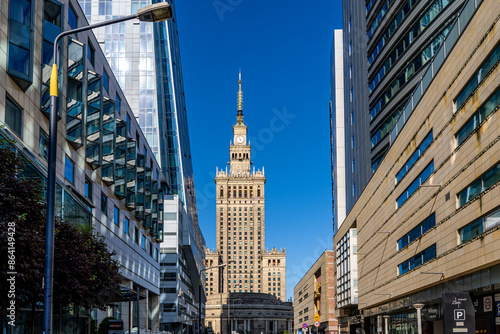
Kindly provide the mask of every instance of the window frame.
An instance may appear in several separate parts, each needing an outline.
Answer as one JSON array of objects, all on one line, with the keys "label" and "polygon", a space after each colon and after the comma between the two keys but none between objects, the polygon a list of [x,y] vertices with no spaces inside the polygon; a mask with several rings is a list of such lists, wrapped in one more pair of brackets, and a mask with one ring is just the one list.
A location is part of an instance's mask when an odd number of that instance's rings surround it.
[{"label": "window frame", "polygon": [[[65,170],[64,174],[65,180],[69,181],[72,185],[74,185],[75,177],[75,164],[72,160],[68,155],[65,155],[65,162],[64,166]],[[72,175],[68,175],[69,170],[68,167],[69,163],[71,166],[71,174]],[[67,177],[70,176],[71,176],[71,179]]]},{"label": "window frame", "polygon": [[[18,136],[23,139],[23,132],[24,110],[16,100],[14,99],[8,94],[6,94],[5,101],[5,117],[4,122],[7,127]],[[7,119],[8,111],[8,103],[10,103],[11,104],[13,108],[18,109],[14,111],[18,114],[13,119],[14,123],[15,123],[19,121],[19,133],[15,125],[16,124],[9,124],[8,117]],[[19,120],[17,118],[19,117]]]}]

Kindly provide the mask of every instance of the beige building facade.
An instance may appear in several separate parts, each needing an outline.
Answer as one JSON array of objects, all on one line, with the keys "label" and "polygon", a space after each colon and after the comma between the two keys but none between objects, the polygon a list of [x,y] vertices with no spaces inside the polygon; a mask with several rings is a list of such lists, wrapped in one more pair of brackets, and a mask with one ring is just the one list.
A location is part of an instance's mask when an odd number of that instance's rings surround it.
[{"label": "beige building facade", "polygon": [[[334,267],[335,263],[333,251],[325,251],[316,261],[307,272],[300,280],[294,288],[294,333],[302,332],[330,334],[338,333],[338,324],[335,315],[335,292]],[[319,327],[315,328],[315,317],[316,313],[319,317]],[[308,326],[304,330],[304,324]]]},{"label": "beige building facade", "polygon": [[[340,333],[377,333],[387,330],[392,333],[416,333],[418,322],[415,304],[423,304],[421,319],[423,334],[444,333],[447,316],[443,311],[443,295],[448,292],[467,293],[474,306],[475,333],[500,333],[500,327],[500,124],[500,42],[500,5],[496,0],[470,1],[466,2],[457,20],[452,23],[450,31],[443,45],[429,65],[396,127],[391,134],[391,146],[386,156],[335,236],[334,243],[336,254],[336,290],[337,314]],[[347,299],[347,290],[356,288],[356,298]],[[356,276],[356,284],[346,285],[347,279]],[[354,235],[356,239],[356,249],[350,241]]]},{"label": "beige building facade", "polygon": [[[248,133],[247,125],[243,121],[241,78],[240,74],[238,98],[237,122],[233,127],[233,139],[229,149],[230,156],[229,169],[217,170],[215,179],[216,187],[216,249],[205,251],[207,269],[205,273],[206,281],[205,291],[208,300],[205,325],[213,328],[215,332],[220,329],[221,305],[225,308],[231,297],[227,295],[242,294],[249,296],[253,293],[259,296],[271,295],[282,303],[286,301],[286,250],[273,248],[269,251],[265,247],[265,185],[266,179],[263,168],[259,169],[252,168],[250,143],[247,137]],[[276,333],[277,328],[268,325],[269,333]],[[240,309],[244,307],[244,303],[239,305]],[[239,328],[236,323],[235,328]],[[288,328],[288,323],[284,328]],[[209,269],[216,266],[220,267]]]}]

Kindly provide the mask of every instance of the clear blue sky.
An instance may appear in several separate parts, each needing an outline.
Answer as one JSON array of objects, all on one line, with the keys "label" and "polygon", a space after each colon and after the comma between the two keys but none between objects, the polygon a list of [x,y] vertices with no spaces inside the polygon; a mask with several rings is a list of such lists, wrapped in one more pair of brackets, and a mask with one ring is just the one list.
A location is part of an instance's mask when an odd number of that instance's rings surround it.
[{"label": "clear blue sky", "polygon": [[293,297],[293,287],[324,250],[332,248],[333,239],[329,129],[329,67],[333,30],[341,28],[341,2],[330,0],[296,1],[272,0],[183,0],[176,2],[177,17],[197,200],[200,225],[209,248],[215,248],[215,192],[214,179],[216,167],[225,168],[229,159],[229,143],[232,138],[232,125],[236,122],[238,79],[238,70],[242,71],[244,121],[247,125],[252,144],[252,160],[257,169],[264,166],[267,179],[266,188],[266,248],[287,248],[287,298]]}]

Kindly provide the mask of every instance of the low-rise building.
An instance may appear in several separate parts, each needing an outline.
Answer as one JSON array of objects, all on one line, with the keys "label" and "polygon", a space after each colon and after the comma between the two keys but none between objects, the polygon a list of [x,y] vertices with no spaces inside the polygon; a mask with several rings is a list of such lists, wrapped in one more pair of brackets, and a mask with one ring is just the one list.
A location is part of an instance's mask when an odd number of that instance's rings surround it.
[{"label": "low-rise building", "polygon": [[294,333],[303,332],[326,334],[338,334],[338,324],[335,315],[335,310],[334,295],[335,291],[334,268],[334,251],[325,251],[316,261],[307,272],[294,287]]}]

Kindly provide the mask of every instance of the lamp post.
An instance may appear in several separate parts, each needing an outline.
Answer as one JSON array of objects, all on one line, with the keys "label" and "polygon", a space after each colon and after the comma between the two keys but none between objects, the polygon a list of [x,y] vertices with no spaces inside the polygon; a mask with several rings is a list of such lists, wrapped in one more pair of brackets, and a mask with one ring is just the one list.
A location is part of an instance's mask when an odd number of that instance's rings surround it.
[{"label": "lamp post", "polygon": [[418,303],[417,304],[413,304],[417,311],[417,318],[418,330],[418,334],[422,334],[422,327],[421,314],[421,310],[425,305],[426,304]]},{"label": "lamp post", "polygon": [[[202,333],[201,332],[201,314],[202,314],[201,310],[201,306],[202,280],[201,282],[202,272],[203,272],[207,270],[216,268],[223,267],[227,265],[227,263],[223,263],[223,264],[215,266],[205,268],[200,270],[199,275],[199,308],[198,327],[198,334]],[[221,309],[222,307],[222,301],[221,303]],[[222,329],[222,323],[221,325],[221,331]]]},{"label": "lamp post", "polygon": [[160,2],[144,7],[140,9],[134,14],[62,32],[54,39],[53,63],[50,81],[50,105],[49,128],[48,170],[46,221],[45,261],[44,284],[44,301],[43,328],[44,334],[52,334],[53,285],[54,245],[55,207],[56,171],[57,135],[57,109],[58,99],[57,52],[58,43],[61,38],[68,35],[108,25],[133,19],[137,19],[147,22],[158,22],[168,20],[173,15],[169,4],[165,2]]}]

